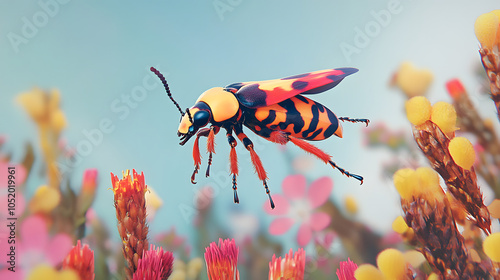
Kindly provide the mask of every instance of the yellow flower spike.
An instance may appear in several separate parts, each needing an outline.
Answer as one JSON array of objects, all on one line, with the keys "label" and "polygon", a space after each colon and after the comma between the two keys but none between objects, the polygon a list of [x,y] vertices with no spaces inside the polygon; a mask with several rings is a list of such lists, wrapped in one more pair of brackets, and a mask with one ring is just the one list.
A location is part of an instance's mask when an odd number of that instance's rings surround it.
[{"label": "yellow flower spike", "polygon": [[492,218],[500,219],[500,199],[495,199],[488,207],[488,209]]},{"label": "yellow flower spike", "polygon": [[17,96],[16,101],[19,104],[24,108],[35,122],[39,122],[46,121],[47,113],[46,100],[46,96],[42,90],[38,88],[34,88],[31,91],[23,93]]},{"label": "yellow flower spike", "polygon": [[444,133],[448,133],[456,131],[456,125],[457,115],[455,109],[452,104],[445,102],[436,102],[432,107],[431,117],[431,121],[437,125]]},{"label": "yellow flower spike", "polygon": [[403,253],[403,256],[406,262],[410,264],[412,267],[416,268],[422,265],[426,260],[426,259],[422,253],[416,250],[410,250]]},{"label": "yellow flower spike", "polygon": [[29,280],[78,280],[80,279],[78,275],[74,270],[70,269],[65,269],[58,271],[52,267],[47,265],[39,265],[32,270],[26,279]]},{"label": "yellow flower spike", "polygon": [[431,118],[431,112],[432,108],[430,102],[426,97],[422,96],[416,96],[407,101],[406,101],[405,105],[407,118],[412,124],[416,125],[420,125]]},{"label": "yellow flower spike", "polygon": [[407,270],[406,266],[406,262],[403,255],[399,250],[390,248],[379,253],[377,257],[377,265],[380,270],[384,276],[388,279],[402,279]]},{"label": "yellow flower spike", "polygon": [[476,20],[474,27],[476,36],[478,40],[481,44],[483,48],[492,49],[497,41],[497,33],[499,26],[500,22],[499,18],[500,18],[498,10],[494,10],[496,11],[480,15]]},{"label": "yellow flower spike", "polygon": [[54,279],[56,280],[80,280],[80,278],[78,274],[75,270],[71,269],[64,269],[60,271],[57,278]]},{"label": "yellow flower spike", "polygon": [[352,195],[347,195],[344,199],[344,204],[346,209],[348,213],[354,215],[358,212],[358,208],[357,203],[355,199]]},{"label": "yellow flower spike", "polygon": [[415,96],[424,95],[426,94],[427,90],[432,82],[433,78],[433,74],[429,70],[423,69],[419,69],[415,68],[413,64],[409,62],[405,62],[401,64],[401,65],[396,75],[395,80],[396,85],[410,98]]},{"label": "yellow flower spike", "polygon": [[402,216],[398,216],[393,222],[392,225],[392,229],[396,232],[400,234],[402,234],[406,232],[409,228],[406,222]]},{"label": "yellow flower spike", "polygon": [[204,267],[203,260],[200,258],[193,258],[193,259],[189,261],[187,268],[187,275],[189,279],[197,279],[200,274],[203,267]]},{"label": "yellow flower spike", "polygon": [[38,188],[35,193],[30,203],[29,207],[32,212],[37,213],[37,212],[48,213],[52,211],[56,207],[59,205],[61,198],[59,191],[46,185],[43,185]]},{"label": "yellow flower spike", "polygon": [[51,125],[54,130],[55,131],[59,133],[61,131],[67,126],[67,122],[64,114],[62,110],[61,110],[58,109],[50,113],[50,119]]},{"label": "yellow flower spike", "polygon": [[483,242],[483,248],[484,252],[492,261],[496,262],[500,262],[500,232],[498,232],[492,234],[485,238]]},{"label": "yellow flower spike", "polygon": [[44,265],[40,265],[36,267],[35,267],[30,273],[27,278],[27,280],[51,280],[57,278],[57,271],[53,268],[50,266]]},{"label": "yellow flower spike", "polygon": [[467,138],[463,137],[456,137],[451,140],[449,144],[448,149],[455,163],[461,167],[465,169],[470,170],[473,165],[475,161],[475,152],[472,144]]},{"label": "yellow flower spike", "polygon": [[385,280],[384,276],[380,270],[374,266],[370,264],[362,264],[354,272],[354,278],[356,278],[356,280]]},{"label": "yellow flower spike", "polygon": [[354,274],[354,277],[358,280],[385,280],[385,278],[381,271],[374,266],[370,264],[361,264],[356,270]]},{"label": "yellow flower spike", "polygon": [[178,259],[174,259],[173,268],[173,270],[174,272],[178,270],[180,271],[184,271],[186,270],[186,266],[187,266],[183,261]]},{"label": "yellow flower spike", "polygon": [[415,172],[418,178],[419,185],[418,192],[422,194],[422,195],[426,195],[431,196],[435,198],[444,198],[444,192],[441,188],[439,184],[439,177],[437,173],[432,168],[428,167],[419,167]]},{"label": "yellow flower spike", "polygon": [[59,90],[55,89],[52,89],[50,92],[49,106],[49,110],[54,111],[58,110],[60,107],[60,99],[61,99]]},{"label": "yellow flower spike", "polygon": [[186,273],[182,270],[174,270],[171,275],[168,279],[171,280],[183,280],[187,279]]},{"label": "yellow flower spike", "polygon": [[148,207],[150,207],[156,211],[157,210],[163,205],[163,201],[153,189],[149,185],[148,188],[149,191],[145,193],[146,205]]},{"label": "yellow flower spike", "polygon": [[407,200],[411,199],[415,192],[418,187],[418,182],[417,177],[414,170],[409,168],[399,169],[394,175],[393,178],[394,184],[398,192],[402,198]]},{"label": "yellow flower spike", "polygon": [[440,280],[439,274],[438,276],[437,274],[433,272],[434,273],[432,273],[428,276],[427,280]]}]

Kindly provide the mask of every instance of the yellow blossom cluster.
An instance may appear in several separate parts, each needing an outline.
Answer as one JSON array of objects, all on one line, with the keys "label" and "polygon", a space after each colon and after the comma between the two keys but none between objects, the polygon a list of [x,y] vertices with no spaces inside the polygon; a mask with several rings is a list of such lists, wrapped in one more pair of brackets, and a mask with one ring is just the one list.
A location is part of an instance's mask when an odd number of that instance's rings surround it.
[{"label": "yellow blossom cluster", "polygon": [[377,267],[370,264],[364,264],[359,266],[354,275],[357,280],[374,280],[397,279],[403,279],[407,271],[408,263],[403,253],[396,249],[389,248],[379,253],[377,257]]},{"label": "yellow blossom cluster", "polygon": [[453,105],[446,102],[437,102],[432,106],[428,99],[422,96],[418,96],[410,99],[405,103],[407,117],[410,122],[417,127],[429,121],[435,124],[440,128],[442,132],[450,136],[451,139],[448,148],[449,152],[456,164],[465,169],[470,170],[475,160],[475,152],[471,143],[467,138],[461,137],[454,137],[454,131],[457,130],[456,124],[457,118],[457,114]]},{"label": "yellow blossom cluster", "polygon": [[415,170],[408,168],[398,170],[394,175],[393,179],[396,188],[401,197],[406,200],[410,200],[414,197],[433,198],[441,200],[444,198],[444,192],[439,184],[439,176],[434,170],[428,167],[421,167]]},{"label": "yellow blossom cluster", "polygon": [[394,75],[393,78],[392,84],[400,88],[405,94],[408,98],[425,95],[433,80],[433,75],[431,71],[426,69],[419,69],[415,67],[412,63],[408,62],[403,62],[400,67]]},{"label": "yellow blossom cluster", "polygon": [[500,48],[499,43],[500,45],[500,10],[495,10],[488,13],[483,14],[477,18],[474,27],[476,36],[480,43],[483,48],[492,49],[495,47]]},{"label": "yellow blossom cluster", "polygon": [[457,129],[456,126],[457,115],[455,109],[452,104],[445,102],[437,102],[432,106],[428,99],[422,96],[418,96],[412,98],[406,102],[405,107],[408,120],[413,124],[417,126],[422,124],[429,120],[436,124],[445,133],[449,133],[453,132]]}]

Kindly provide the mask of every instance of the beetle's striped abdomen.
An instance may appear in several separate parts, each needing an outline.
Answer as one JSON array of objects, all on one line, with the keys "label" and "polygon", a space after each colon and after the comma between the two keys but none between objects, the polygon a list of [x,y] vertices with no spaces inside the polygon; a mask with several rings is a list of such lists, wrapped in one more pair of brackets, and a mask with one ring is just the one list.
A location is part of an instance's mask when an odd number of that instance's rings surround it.
[{"label": "beetle's striped abdomen", "polygon": [[295,137],[307,140],[322,140],[327,138],[334,134],[342,138],[342,128],[335,114],[327,108],[319,103],[300,95],[291,98],[276,104],[269,106],[252,109],[245,108],[245,125],[257,134],[268,139],[272,131],[280,130],[286,132]]}]

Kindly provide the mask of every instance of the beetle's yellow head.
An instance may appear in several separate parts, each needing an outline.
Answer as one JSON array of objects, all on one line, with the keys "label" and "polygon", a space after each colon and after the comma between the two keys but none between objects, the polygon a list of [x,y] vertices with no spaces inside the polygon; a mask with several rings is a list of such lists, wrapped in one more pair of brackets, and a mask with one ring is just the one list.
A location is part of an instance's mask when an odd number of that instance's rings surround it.
[{"label": "beetle's yellow head", "polygon": [[209,106],[203,102],[197,102],[193,107],[186,109],[186,113],[184,113],[181,119],[178,130],[178,135],[181,141],[179,145],[184,145],[199,129],[205,127],[208,123],[212,121],[212,113]]},{"label": "beetle's yellow head", "polygon": [[237,113],[239,109],[239,103],[234,94],[220,87],[216,87],[208,90],[201,94],[197,100],[195,105],[187,110],[183,115],[178,131],[178,135],[181,137],[181,145],[183,145],[201,128],[205,126],[209,123],[220,123],[228,120],[234,117]]}]

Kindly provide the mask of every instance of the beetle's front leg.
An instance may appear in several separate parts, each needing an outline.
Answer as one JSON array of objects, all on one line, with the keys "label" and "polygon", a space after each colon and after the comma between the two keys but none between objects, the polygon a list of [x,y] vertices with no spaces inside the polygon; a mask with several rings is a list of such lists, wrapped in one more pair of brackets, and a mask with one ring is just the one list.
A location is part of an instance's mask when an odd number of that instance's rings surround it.
[{"label": "beetle's front leg", "polygon": [[231,148],[230,153],[230,172],[232,175],[232,186],[234,193],[234,201],[235,203],[239,203],[239,199],[237,193],[237,183],[236,178],[238,174],[238,169],[237,156],[235,148],[237,146],[237,142],[235,138],[233,137],[232,132],[232,128],[226,128],[227,132],[226,137],[227,135],[228,142]]},{"label": "beetle's front leg", "polygon": [[215,153],[215,134],[219,133],[220,127],[216,126],[211,126],[209,129],[209,133],[207,137],[207,151],[209,154],[208,164],[206,172],[206,177],[209,177],[211,164],[212,164],[212,154]]},{"label": "beetle's front leg", "polygon": [[196,184],[195,180],[195,176],[198,172],[199,168],[201,164],[201,157],[199,149],[199,138],[202,136],[208,137],[210,132],[210,128],[203,128],[198,131],[196,138],[194,142],[193,152],[193,156],[195,168],[191,177],[191,182],[192,184]]}]

